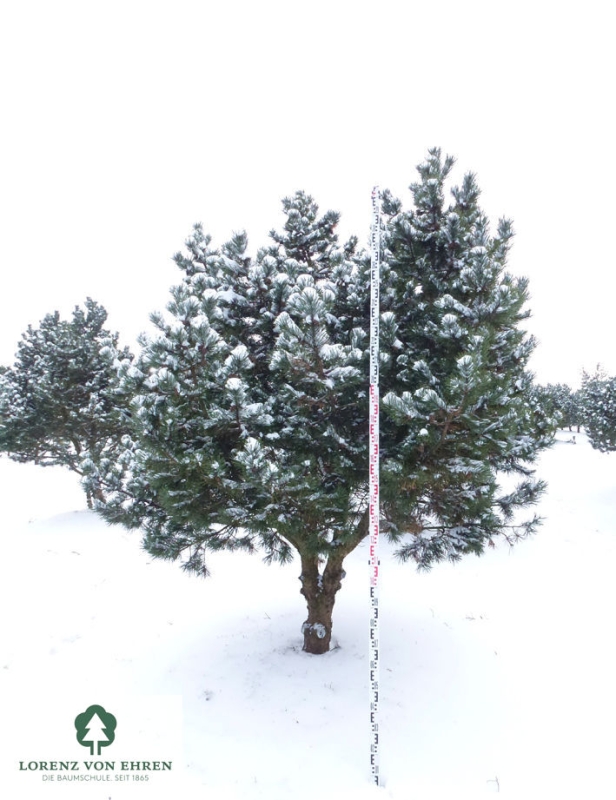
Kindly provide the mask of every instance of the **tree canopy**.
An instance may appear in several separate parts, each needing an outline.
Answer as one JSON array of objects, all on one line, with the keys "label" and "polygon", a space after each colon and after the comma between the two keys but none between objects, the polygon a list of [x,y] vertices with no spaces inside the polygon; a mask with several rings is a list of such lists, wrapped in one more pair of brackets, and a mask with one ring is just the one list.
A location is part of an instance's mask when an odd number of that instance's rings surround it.
[{"label": "tree canopy", "polygon": [[616,450],[616,377],[608,375],[602,367],[598,366],[593,374],[584,372],[581,391],[584,421],[585,429],[592,447],[602,452],[610,452]]},{"label": "tree canopy", "polygon": [[[84,475],[84,462],[110,456],[127,430],[128,398],[122,396],[114,363],[119,357],[130,362],[131,356],[127,349],[118,350],[118,336],[104,328],[108,313],[101,305],[88,298],[84,308],[76,307],[70,320],[62,320],[58,312],[46,315],[37,327],[29,326],[19,342],[14,365],[0,371],[0,450],[16,461],[29,462],[44,466],[64,465],[80,475]],[[102,501],[103,496],[99,485],[92,480],[88,492],[89,501],[95,495]]]},{"label": "tree canopy", "polygon": [[[300,191],[283,201],[284,226],[270,234],[271,242],[251,257],[245,233],[239,232],[217,250],[200,224],[195,226],[184,251],[174,257],[182,279],[172,290],[166,314],[153,314],[155,333],[142,339],[138,359],[118,359],[122,391],[132,397],[132,432],[119,458],[90,471],[90,478],[104,486],[108,501],[101,511],[109,520],[144,529],[144,548],[155,556],[180,561],[185,569],[207,575],[206,553],[224,548],[260,551],[266,559],[286,561],[298,554],[309,617],[303,625],[305,650],[319,654],[329,648],[333,602],[344,575],[343,560],[368,533],[368,408],[369,254],[359,247],[357,237],[341,244],[336,231],[340,215],[330,211],[321,216],[314,198]],[[382,196],[381,353],[381,532],[396,543],[399,557],[426,567],[443,558],[455,560],[468,553],[478,554],[500,534],[512,542],[536,530],[538,517],[521,518],[518,512],[537,501],[544,484],[533,476],[532,463],[554,432],[539,404],[532,402],[533,377],[526,365],[536,342],[524,332],[528,282],[505,271],[513,230],[509,220],[500,220],[493,235],[479,203],[479,187],[471,173],[445,197],[453,159],[433,148],[411,187],[412,207],[408,209],[387,191]],[[503,474],[519,477],[502,490]]]}]

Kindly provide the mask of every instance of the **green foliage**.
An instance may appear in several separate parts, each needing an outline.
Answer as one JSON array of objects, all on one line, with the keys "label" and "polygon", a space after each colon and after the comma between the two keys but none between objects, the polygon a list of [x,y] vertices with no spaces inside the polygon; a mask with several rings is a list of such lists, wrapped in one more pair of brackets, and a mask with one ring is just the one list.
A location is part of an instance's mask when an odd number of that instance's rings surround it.
[{"label": "green foliage", "polygon": [[610,452],[616,450],[616,377],[610,376],[600,367],[598,367],[594,374],[583,373],[581,396],[585,429],[591,444],[594,448],[602,452]]},{"label": "green foliage", "polygon": [[[118,337],[103,328],[107,315],[103,307],[88,298],[83,309],[76,307],[70,321],[61,320],[58,312],[46,315],[37,328],[29,327],[19,343],[14,365],[0,371],[0,450],[16,461],[29,462],[45,466],[62,465],[83,476],[91,461],[98,461],[113,454],[127,430],[128,400],[121,395],[114,361],[119,357],[128,362],[131,357],[127,349],[118,352]],[[100,487],[94,484],[87,488],[88,496],[102,497]]]},{"label": "green foliage", "polygon": [[[294,548],[305,559],[340,562],[367,534],[369,255],[358,249],[356,237],[341,245],[336,234],[337,213],[320,216],[314,199],[302,192],[283,200],[284,228],[270,233],[273,243],[249,257],[245,233],[238,233],[218,251],[198,224],[175,262],[183,275],[164,314],[151,316],[157,333],[142,340],[142,351],[135,364],[126,359],[120,371],[122,391],[133,396],[133,430],[120,457],[93,474],[110,496],[102,512],[109,519],[145,529],[145,548],[157,557],[180,559],[185,568],[206,575],[205,553],[222,548],[260,549],[267,559],[290,559]],[[535,530],[538,518],[519,520],[517,511],[537,501],[544,485],[533,478],[532,463],[540,449],[551,443],[553,427],[532,396],[532,376],[525,368],[535,343],[520,327],[526,318],[527,281],[506,273],[506,260],[513,234],[510,221],[500,220],[495,236],[478,204],[479,192],[474,176],[467,175],[446,204],[446,182],[454,161],[434,149],[419,170],[419,181],[411,186],[414,207],[408,211],[387,191],[383,197],[381,392],[383,397],[381,480],[382,531],[399,544],[399,556],[425,567],[440,559],[481,552],[499,534],[512,541]],[[503,472],[519,476],[519,483],[505,492],[499,489]]]},{"label": "green foliage", "polygon": [[576,426],[578,433],[584,422],[584,410],[581,390],[574,391],[566,387],[569,391],[563,398],[561,409],[563,417],[562,421],[562,425],[570,430]]},{"label": "green foliage", "polygon": [[558,427],[566,427],[570,429],[575,426],[579,429],[583,422],[583,416],[580,391],[573,391],[567,384],[559,383],[535,387],[536,397],[546,415],[554,419]]}]

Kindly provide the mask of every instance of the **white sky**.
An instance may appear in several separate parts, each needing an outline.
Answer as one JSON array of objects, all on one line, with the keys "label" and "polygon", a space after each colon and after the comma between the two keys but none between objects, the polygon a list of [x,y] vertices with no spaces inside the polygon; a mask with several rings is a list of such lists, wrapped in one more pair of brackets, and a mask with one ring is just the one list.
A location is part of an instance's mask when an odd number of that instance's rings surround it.
[{"label": "white sky", "polygon": [[613,307],[616,284],[613,235],[614,60],[610,3],[591,0],[585,2],[425,0],[322,1],[218,0],[121,1],[5,0],[0,8],[0,270],[0,363],[10,363],[22,330],[56,308],[65,315],[88,295],[104,304],[126,344],[148,326],[148,313],[164,306],[178,274],[170,259],[199,220],[221,245],[233,230],[247,228],[254,248],[265,243],[269,228],[281,225],[280,198],[302,187],[322,206],[342,211],[342,231],[368,242],[371,188],[376,182],[408,200],[407,188],[429,146],[437,145],[458,158],[458,177],[468,170],[476,172],[489,216],[511,216],[517,233],[510,269],[531,279],[532,330],[541,340],[532,364],[540,380],[578,383],[581,368],[601,363],[616,374]]}]

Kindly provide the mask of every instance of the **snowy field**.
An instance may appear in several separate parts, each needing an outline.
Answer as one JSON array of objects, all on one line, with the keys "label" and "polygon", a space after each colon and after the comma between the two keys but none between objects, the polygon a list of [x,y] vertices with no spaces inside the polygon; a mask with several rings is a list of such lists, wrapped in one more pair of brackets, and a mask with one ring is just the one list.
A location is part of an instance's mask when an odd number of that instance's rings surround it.
[{"label": "snowy field", "polygon": [[[616,707],[614,630],[616,546],[616,456],[593,452],[582,433],[573,446],[569,432],[560,432],[553,448],[542,456],[539,472],[550,484],[539,511],[546,518],[540,533],[512,550],[505,545],[455,565],[439,564],[427,575],[394,561],[385,545],[381,554],[381,788],[371,787],[369,768],[367,548],[352,554],[334,614],[334,650],[322,657],[301,652],[304,603],[299,593],[298,564],[266,567],[257,557],[224,553],[210,556],[211,578],[205,581],[184,575],[176,565],[157,562],[140,550],[139,536],[108,526],[84,508],[84,498],[70,473],[0,460],[3,555],[1,570],[3,627],[0,645],[0,677],[3,698],[27,695],[30,686],[41,685],[58,696],[82,685],[130,695],[183,695],[184,759],[188,782],[180,797],[213,800],[305,800],[461,798],[499,794],[509,798],[616,797],[614,757]],[[111,790],[69,791],[61,796],[115,798]],[[10,733],[11,721],[4,713],[2,726]]]}]

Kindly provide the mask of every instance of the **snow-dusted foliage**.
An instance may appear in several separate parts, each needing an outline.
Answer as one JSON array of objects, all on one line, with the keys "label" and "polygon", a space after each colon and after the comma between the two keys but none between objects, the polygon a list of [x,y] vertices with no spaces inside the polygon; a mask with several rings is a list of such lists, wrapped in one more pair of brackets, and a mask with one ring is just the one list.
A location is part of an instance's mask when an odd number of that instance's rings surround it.
[{"label": "snow-dusted foliage", "polygon": [[[133,395],[134,428],[121,461],[111,464],[104,480],[113,496],[103,511],[108,518],[145,529],[145,549],[157,556],[181,560],[186,568],[206,574],[206,551],[224,548],[260,549],[268,559],[289,559],[294,548],[302,558],[302,588],[311,612],[304,631],[318,653],[329,645],[333,599],[342,579],[342,560],[367,534],[369,254],[358,249],[356,238],[340,246],[335,231],[339,216],[331,211],[320,217],[314,199],[301,192],[282,202],[286,221],[282,232],[271,231],[272,243],[250,258],[242,232],[217,251],[199,224],[175,261],[183,276],[164,314],[152,315],[156,333],[142,341],[143,351],[135,363],[127,360],[120,370],[122,390]],[[453,162],[434,150],[419,168],[420,180],[411,187],[414,206],[409,212],[387,192],[384,196],[381,352],[382,426],[382,530],[400,544],[399,554],[425,567],[437,559],[481,551],[499,533],[513,539],[534,530],[538,520],[519,521],[516,511],[536,501],[543,484],[532,479],[531,464],[539,449],[549,443],[553,431],[530,400],[532,378],[525,366],[535,343],[519,326],[526,318],[527,281],[510,276],[504,269],[512,235],[511,223],[502,219],[494,237],[478,204],[479,189],[470,174],[445,205],[445,183]],[[520,473],[520,487],[501,496],[498,489],[498,472]]]},{"label": "snow-dusted foliage", "polygon": [[13,460],[44,465],[63,465],[87,478],[84,482],[88,498],[96,497],[102,501],[103,495],[99,482],[94,476],[102,459],[115,460],[121,437],[128,432],[128,400],[120,391],[116,365],[118,358],[130,363],[129,350],[118,351],[118,336],[103,328],[108,314],[104,308],[89,298],[84,309],[76,307],[70,320],[61,320],[58,312],[47,315],[37,328],[29,327],[19,343],[14,365],[0,372],[0,452],[6,452]]},{"label": "snow-dusted foliage", "polygon": [[[385,413],[381,428],[383,456],[381,479],[382,529],[400,543],[400,557],[413,559],[425,567],[442,558],[456,559],[468,552],[480,553],[496,534],[505,534],[511,541],[536,529],[537,518],[521,521],[516,512],[536,501],[544,485],[532,479],[531,464],[539,450],[550,443],[555,426],[533,397],[532,375],[525,368],[535,343],[519,326],[530,313],[524,309],[528,282],[506,273],[506,260],[513,233],[510,221],[501,219],[495,235],[491,235],[487,217],[478,206],[479,190],[473,175],[466,175],[461,186],[452,188],[452,203],[445,205],[445,181],[454,163],[434,149],[425,163],[419,167],[420,181],[411,186],[415,208],[408,212],[387,192],[384,197],[384,264],[381,293],[382,305],[395,336],[382,342],[381,383],[387,388],[383,403]],[[498,491],[498,473],[518,473],[521,477],[519,488],[504,495]]]},{"label": "snow-dusted foliage", "polygon": [[583,411],[584,426],[592,447],[602,452],[608,452],[616,450],[616,377],[609,375],[599,366],[593,375],[584,372],[582,381],[581,400]]},{"label": "snow-dusted foliage", "polygon": [[536,385],[534,389],[534,397],[549,417],[553,418],[560,427],[567,427],[570,431],[574,425],[579,433],[583,420],[583,410],[581,392],[572,390],[567,384],[559,383],[558,384]]}]

